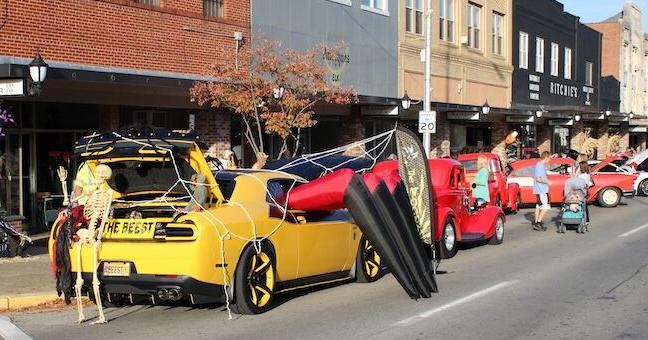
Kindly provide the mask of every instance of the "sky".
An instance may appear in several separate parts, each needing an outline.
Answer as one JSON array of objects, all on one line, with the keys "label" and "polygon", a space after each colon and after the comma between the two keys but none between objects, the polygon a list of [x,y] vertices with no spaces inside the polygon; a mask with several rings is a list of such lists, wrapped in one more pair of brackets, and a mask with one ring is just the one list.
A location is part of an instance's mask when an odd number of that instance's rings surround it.
[{"label": "sky", "polygon": [[[581,18],[581,22],[585,23],[602,21],[616,14],[621,11],[626,0],[558,0],[563,3],[566,11]],[[634,0],[634,2],[638,4],[642,10],[644,26],[644,32],[648,26],[648,0]]]}]

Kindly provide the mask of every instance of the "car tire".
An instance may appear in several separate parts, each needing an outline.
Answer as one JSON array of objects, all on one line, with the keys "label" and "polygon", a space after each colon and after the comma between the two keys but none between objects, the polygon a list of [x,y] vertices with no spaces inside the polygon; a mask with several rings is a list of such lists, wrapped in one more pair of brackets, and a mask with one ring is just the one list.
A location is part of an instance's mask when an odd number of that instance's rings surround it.
[{"label": "car tire", "polygon": [[503,243],[504,237],[504,221],[502,217],[498,215],[496,222],[494,235],[490,238],[489,243],[492,245],[498,245],[502,243]]},{"label": "car tire", "polygon": [[270,252],[268,247],[262,245],[258,253],[254,246],[250,245],[245,249],[240,258],[235,274],[234,288],[235,306],[234,310],[240,314],[260,314],[270,309],[275,295],[275,287],[276,267],[274,255]]},{"label": "car tire", "polygon": [[621,198],[621,194],[620,189],[609,187],[603,189],[599,192],[597,200],[600,206],[608,208],[615,207],[620,203]]},{"label": "car tire", "polygon": [[377,281],[383,275],[382,259],[376,250],[366,237],[363,235],[360,240],[356,257],[355,276],[357,282],[364,283],[369,283]]},{"label": "car tire", "polygon": [[444,224],[442,236],[441,240],[439,242],[439,249],[440,255],[442,259],[447,259],[451,258],[455,256],[458,250],[457,240],[456,235],[456,227],[453,218],[448,218]]},{"label": "car tire", "polygon": [[644,196],[648,196],[648,179],[645,179],[641,181],[638,187],[639,190],[638,190],[640,194]]}]

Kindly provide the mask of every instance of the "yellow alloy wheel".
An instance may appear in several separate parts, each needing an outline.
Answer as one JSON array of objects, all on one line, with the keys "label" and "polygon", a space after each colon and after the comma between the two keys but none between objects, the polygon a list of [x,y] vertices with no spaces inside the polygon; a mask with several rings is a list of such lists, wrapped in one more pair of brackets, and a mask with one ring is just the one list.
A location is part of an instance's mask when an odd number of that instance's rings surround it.
[{"label": "yellow alloy wheel", "polygon": [[274,269],[271,256],[262,250],[262,251],[252,256],[247,274],[247,284],[251,301],[255,306],[261,308],[266,306],[272,298],[274,292],[275,278]]},{"label": "yellow alloy wheel", "polygon": [[365,270],[367,274],[371,279],[377,277],[380,272],[381,264],[381,259],[378,253],[373,246],[369,241],[365,239],[363,247],[363,255]]}]

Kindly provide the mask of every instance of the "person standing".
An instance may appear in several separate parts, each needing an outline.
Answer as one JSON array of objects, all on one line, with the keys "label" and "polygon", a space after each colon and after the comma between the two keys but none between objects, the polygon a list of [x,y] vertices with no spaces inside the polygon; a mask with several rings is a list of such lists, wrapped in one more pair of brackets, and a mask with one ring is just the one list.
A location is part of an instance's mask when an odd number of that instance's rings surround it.
[{"label": "person standing", "polygon": [[479,156],[477,162],[477,167],[478,171],[471,184],[472,189],[473,187],[472,196],[476,201],[478,205],[490,202],[490,197],[488,185],[488,182],[490,174],[488,167],[488,160],[483,156]]},{"label": "person standing", "polygon": [[589,225],[590,219],[588,207],[588,203],[587,196],[589,188],[593,187],[594,185],[590,173],[590,168],[587,162],[588,161],[581,161],[579,164],[579,170],[580,174],[577,176],[580,178],[586,183],[587,187],[585,191],[586,195],[585,201],[586,217],[586,223],[588,223]]},{"label": "person standing", "polygon": [[534,187],[533,191],[537,198],[537,202],[535,212],[535,219],[533,229],[539,231],[545,231],[548,229],[543,225],[543,220],[546,213],[550,208],[548,193],[549,193],[549,182],[546,169],[550,157],[549,152],[545,151],[541,154],[540,160],[536,165],[534,169]]}]

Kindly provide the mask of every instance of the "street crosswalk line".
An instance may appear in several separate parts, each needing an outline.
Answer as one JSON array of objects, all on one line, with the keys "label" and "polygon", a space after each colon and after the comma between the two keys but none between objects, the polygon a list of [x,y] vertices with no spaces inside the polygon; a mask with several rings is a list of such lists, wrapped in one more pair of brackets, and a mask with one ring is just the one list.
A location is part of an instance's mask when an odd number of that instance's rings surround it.
[{"label": "street crosswalk line", "polygon": [[402,320],[392,325],[392,327],[405,326],[416,322],[429,317],[440,312],[444,311],[457,306],[463,304],[487,295],[491,293],[500,289],[508,287],[518,282],[518,280],[514,280],[510,281],[505,281],[480,291],[474,293],[449,303],[439,307],[423,312],[411,317]]},{"label": "street crosswalk line", "polygon": [[33,340],[31,337],[24,333],[21,329],[14,325],[8,317],[4,316],[0,316],[0,338],[7,340]]},{"label": "street crosswalk line", "polygon": [[623,238],[624,238],[640,231],[644,229],[648,228],[648,224],[646,224],[641,226],[624,233],[619,235],[618,237]]}]

